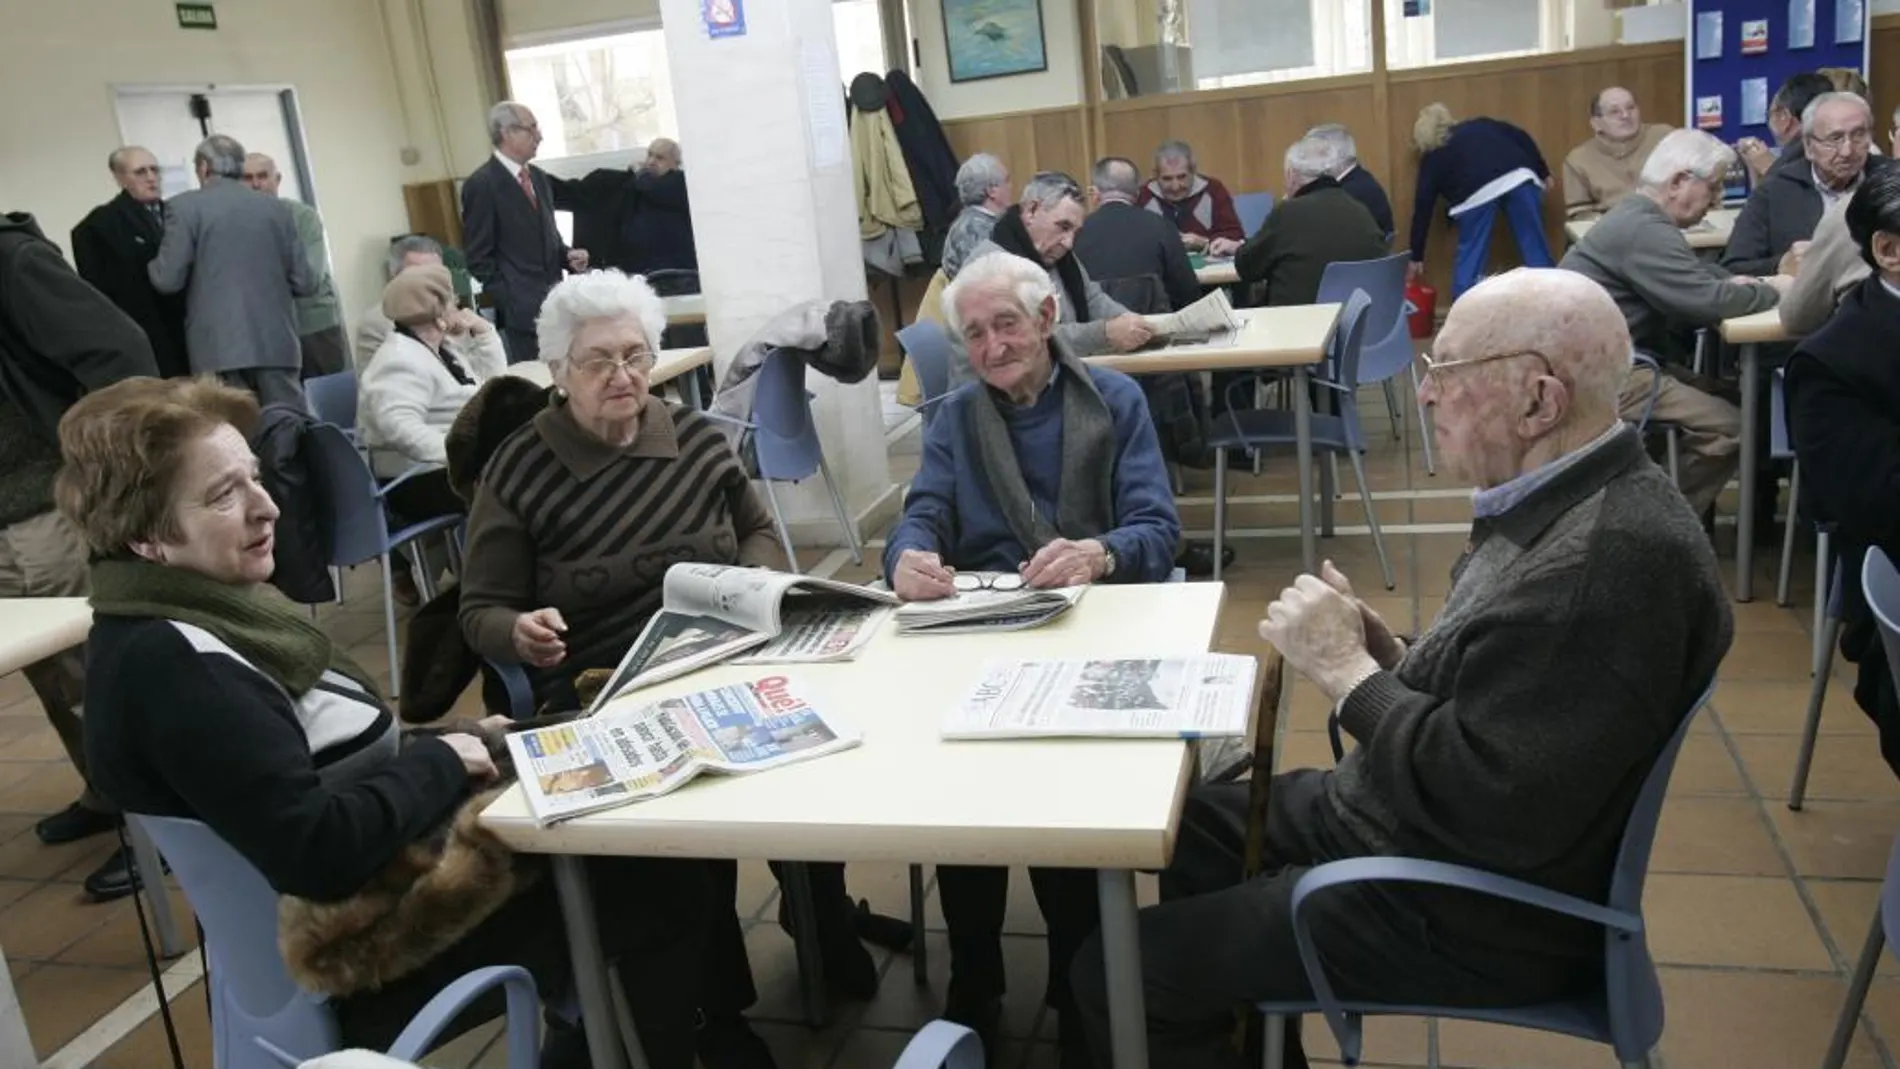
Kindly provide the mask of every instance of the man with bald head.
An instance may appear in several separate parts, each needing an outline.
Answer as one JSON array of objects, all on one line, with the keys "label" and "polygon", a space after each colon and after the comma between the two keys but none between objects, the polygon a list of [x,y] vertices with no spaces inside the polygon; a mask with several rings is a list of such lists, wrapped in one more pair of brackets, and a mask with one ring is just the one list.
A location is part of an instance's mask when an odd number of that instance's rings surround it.
[{"label": "man with bald head", "polygon": [[[1259,632],[1335,704],[1340,725],[1357,743],[1334,768],[1287,771],[1273,780],[1262,875],[1242,878],[1248,785],[1209,786],[1190,792],[1172,864],[1161,876],[1162,903],[1142,911],[1139,926],[1153,1069],[1236,1069],[1244,1063],[1229,1045],[1234,1010],[1265,1001],[1313,999],[1291,927],[1291,890],[1309,869],[1335,860],[1398,855],[1475,867],[1587,900],[1603,901],[1639,787],[1715,672],[1731,640],[1732,621],[1711,548],[1688,506],[1617,413],[1618,388],[1629,366],[1630,342],[1623,316],[1602,288],[1573,272],[1523,268],[1474,286],[1454,306],[1423,372],[1420,399],[1434,407],[1440,455],[1474,485],[1474,522],[1444,609],[1426,632],[1408,643],[1359,598],[1331,563],[1297,580],[1268,607]],[[1408,884],[1348,883],[1309,898],[1300,910],[1341,1000],[1505,1008],[1564,998],[1603,982],[1603,928],[1472,892]],[[1099,940],[1090,941],[1071,969],[1076,998],[1106,1054],[1106,993]],[[1295,1034],[1288,1035],[1289,1067],[1306,1065]]]},{"label": "man with bald head", "polygon": [[165,219],[159,163],[150,151],[140,146],[124,146],[108,154],[108,169],[121,192],[93,210],[70,233],[76,272],[139,325],[149,339],[160,374],[168,378],[191,373],[185,342],[185,308],[179,296],[160,294],[153,286],[146,269],[159,250]]},{"label": "man with bald head", "polygon": [[1588,118],[1594,136],[1571,151],[1564,161],[1563,178],[1566,212],[1570,219],[1588,218],[1603,214],[1636,188],[1641,169],[1651,152],[1671,128],[1663,124],[1644,124],[1638,104],[1630,91],[1619,86],[1601,90],[1591,101]]},{"label": "man with bald head", "polygon": [[[317,209],[299,199],[283,199],[295,222],[298,237],[316,285],[316,292],[295,302],[303,378],[339,372],[352,364],[343,324],[340,302],[333,280],[324,226]],[[283,176],[273,158],[263,153],[249,153],[245,158],[242,180],[254,190],[279,198]]]}]

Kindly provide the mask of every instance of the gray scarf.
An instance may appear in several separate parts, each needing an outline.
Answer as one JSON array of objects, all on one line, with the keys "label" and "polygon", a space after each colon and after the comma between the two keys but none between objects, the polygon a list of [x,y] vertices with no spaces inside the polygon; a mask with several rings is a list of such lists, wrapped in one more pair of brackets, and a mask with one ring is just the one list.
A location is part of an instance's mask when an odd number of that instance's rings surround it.
[{"label": "gray scarf", "polygon": [[1115,440],[1112,415],[1084,365],[1059,338],[1050,338],[1051,358],[1061,367],[1062,447],[1057,513],[1053,523],[1035,509],[998,403],[1000,394],[986,386],[974,391],[967,412],[966,429],[976,446],[979,469],[1013,534],[1030,555],[1055,538],[1086,539],[1105,533],[1114,527],[1112,474]]}]

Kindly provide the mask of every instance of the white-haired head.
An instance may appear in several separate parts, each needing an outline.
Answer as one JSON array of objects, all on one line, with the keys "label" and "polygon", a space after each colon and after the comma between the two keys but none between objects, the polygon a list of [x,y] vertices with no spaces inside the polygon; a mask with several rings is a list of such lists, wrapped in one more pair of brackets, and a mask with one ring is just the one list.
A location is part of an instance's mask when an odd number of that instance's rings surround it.
[{"label": "white-haired head", "polygon": [[1323,139],[1333,146],[1339,157],[1339,169],[1335,177],[1357,165],[1359,161],[1357,155],[1356,142],[1346,125],[1339,123],[1325,123],[1313,127],[1306,132],[1305,137]]},{"label": "white-haired head", "polygon": [[1678,129],[1665,136],[1657,145],[1641,169],[1639,184],[1644,189],[1661,190],[1678,176],[1686,174],[1703,181],[1712,181],[1722,178],[1737,160],[1736,153],[1731,147],[1707,132],[1694,129]]},{"label": "white-haired head", "polygon": [[1801,129],[1804,136],[1811,136],[1815,135],[1817,120],[1823,108],[1844,105],[1859,109],[1864,115],[1867,123],[1870,128],[1875,120],[1870,104],[1864,98],[1854,93],[1835,91],[1820,94],[1813,99],[1801,113]]},{"label": "white-haired head", "polygon": [[993,192],[999,187],[1004,187],[1003,195],[995,200],[1006,205],[1009,200],[1007,188],[1009,177],[1006,167],[997,156],[987,153],[978,153],[965,160],[956,173],[955,183],[960,202],[966,206],[977,206],[991,201]]},{"label": "white-haired head", "polygon": [[533,118],[526,107],[514,101],[500,101],[488,111],[486,123],[492,146],[500,146],[506,133],[511,129],[524,127]]},{"label": "white-haired head", "polygon": [[954,336],[962,335],[963,321],[960,302],[969,295],[980,293],[997,293],[1009,295],[1025,315],[1034,317],[1056,294],[1047,269],[1022,257],[997,250],[965,264],[943,294],[943,309],[948,330]]},{"label": "white-haired head", "polygon": [[[1562,383],[1568,395],[1568,413],[1564,423],[1581,422],[1599,432],[1616,413],[1619,390],[1631,364],[1632,347],[1626,321],[1607,291],[1584,275],[1555,268],[1519,268],[1480,282],[1458,299],[1438,337],[1433,354],[1441,361],[1475,360],[1531,353],[1538,359],[1498,359],[1477,366],[1447,370],[1450,376],[1512,386],[1546,374]],[[1486,414],[1487,418],[1508,420],[1517,417],[1519,408],[1506,396],[1501,411]]]},{"label": "white-haired head", "polygon": [[1291,196],[1318,178],[1338,175],[1343,170],[1336,144],[1325,138],[1308,135],[1293,143],[1285,152],[1284,163],[1287,196]]},{"label": "white-haired head", "polygon": [[657,354],[666,322],[665,305],[643,278],[629,276],[610,268],[568,277],[550,290],[536,319],[540,359],[558,374],[568,360],[576,336],[589,320],[631,318],[639,322],[649,348]]},{"label": "white-haired head", "polygon": [[1865,99],[1853,93],[1831,92],[1818,95],[1802,113],[1801,128],[1807,154],[1819,183],[1833,190],[1845,190],[1862,176],[1873,145],[1874,115]]}]

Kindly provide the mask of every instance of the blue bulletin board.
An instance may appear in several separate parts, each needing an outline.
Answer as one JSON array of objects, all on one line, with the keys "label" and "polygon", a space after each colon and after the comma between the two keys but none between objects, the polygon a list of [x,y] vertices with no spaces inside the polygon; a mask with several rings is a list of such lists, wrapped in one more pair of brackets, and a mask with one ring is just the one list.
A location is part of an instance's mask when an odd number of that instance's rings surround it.
[{"label": "blue bulletin board", "polygon": [[[1706,130],[1729,144],[1751,135],[1771,145],[1775,142],[1766,122],[1767,105],[1784,80],[1793,75],[1826,67],[1846,67],[1866,74],[1868,67],[1868,0],[1691,0],[1686,48],[1686,125]],[[1738,165],[1728,186],[1731,197],[1746,194],[1745,168]]]}]

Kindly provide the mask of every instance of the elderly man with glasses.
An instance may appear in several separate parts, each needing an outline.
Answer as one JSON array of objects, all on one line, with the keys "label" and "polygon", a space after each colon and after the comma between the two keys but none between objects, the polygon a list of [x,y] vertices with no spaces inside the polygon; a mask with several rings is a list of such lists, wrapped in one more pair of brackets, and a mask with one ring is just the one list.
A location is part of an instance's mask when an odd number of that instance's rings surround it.
[{"label": "elderly man with glasses", "polygon": [[[1423,636],[1402,641],[1331,564],[1299,578],[1268,607],[1258,630],[1336,706],[1340,725],[1357,743],[1333,769],[1299,769],[1275,777],[1264,832],[1265,864],[1257,877],[1243,873],[1248,784],[1209,786],[1189,792],[1172,864],[1161,876],[1161,904],[1142,910],[1138,928],[1153,1069],[1238,1069],[1245,1062],[1230,1044],[1235,1012],[1261,1002],[1313,999],[1292,931],[1291,891],[1308,869],[1338,859],[1398,855],[1470,866],[1601,902],[1641,783],[1722,661],[1733,627],[1713,552],[1690,511],[1616,412],[1631,348],[1623,317],[1602,289],[1570,271],[1521,269],[1476,285],[1452,309],[1421,385],[1445,462],[1476,485],[1473,525],[1444,609]],[[1602,928],[1466,891],[1359,882],[1312,897],[1300,911],[1342,1000],[1506,1008],[1566,997],[1604,982]],[[1072,985],[1098,1051],[1107,1053],[1106,984],[1099,941],[1091,939],[1072,965]],[[1296,1034],[1288,1036],[1289,1067],[1306,1065]]]},{"label": "elderly man with glasses", "polygon": [[1830,92],[1816,97],[1801,115],[1801,140],[1806,162],[1774,167],[1761,179],[1738,217],[1721,263],[1737,274],[1763,276],[1796,273],[1800,259],[1828,207],[1852,194],[1869,166],[1886,166],[1888,161],[1870,155],[1875,121],[1867,101],[1850,93]]},{"label": "elderly man with glasses", "polygon": [[[947,396],[926,431],[922,461],[884,555],[883,571],[894,592],[908,600],[937,600],[969,588],[1064,587],[1096,582],[1156,582],[1165,579],[1173,564],[1181,528],[1143,392],[1126,374],[1085,365],[1057,332],[1058,298],[1044,267],[1015,255],[994,253],[968,261],[944,296],[948,327],[963,341],[979,379]],[[944,1016],[975,1028],[993,1052],[1005,980],[1001,939],[1009,872],[1001,867],[939,866],[939,894],[948,932],[952,968]],[[1062,1069],[1087,1069],[1087,1049],[1069,994],[1066,966],[1098,922],[1093,874],[1085,870],[1031,869],[1031,880],[1048,928],[1048,1003],[1058,1011]]]}]

